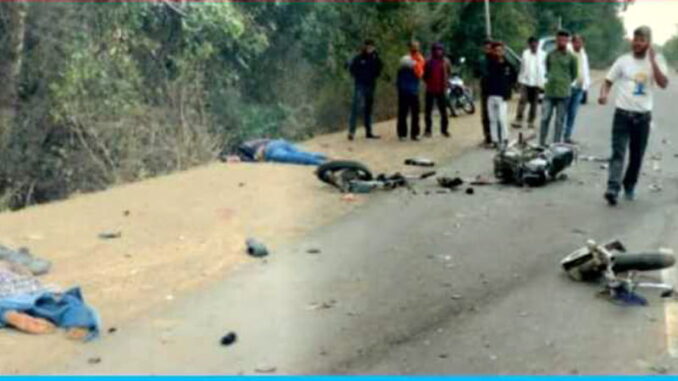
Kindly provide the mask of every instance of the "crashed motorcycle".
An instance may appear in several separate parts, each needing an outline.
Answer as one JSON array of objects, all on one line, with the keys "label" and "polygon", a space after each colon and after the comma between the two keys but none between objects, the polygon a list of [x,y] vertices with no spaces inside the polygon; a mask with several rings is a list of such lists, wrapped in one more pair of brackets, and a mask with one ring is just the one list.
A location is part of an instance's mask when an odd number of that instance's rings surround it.
[{"label": "crashed motorcycle", "polygon": [[356,161],[342,160],[328,162],[321,165],[316,169],[316,176],[323,182],[333,186],[345,193],[368,193],[376,189],[382,189],[389,190],[403,187],[411,189],[411,181],[426,179],[436,175],[436,171],[427,171],[423,173],[415,175],[406,175],[399,173],[389,175],[385,174],[380,174],[376,176],[363,164]]},{"label": "crashed motorcycle", "polygon": [[638,280],[638,272],[666,269],[675,265],[675,258],[670,252],[640,253],[627,253],[623,244],[617,239],[601,245],[592,240],[588,240],[585,246],[566,256],[561,262],[561,266],[570,278],[577,281],[601,281],[605,289],[601,292],[612,300],[626,304],[639,305],[647,305],[647,299],[641,295],[637,294],[636,290],[642,288],[660,289],[662,297],[669,297],[674,295],[674,287],[668,284],[655,282],[642,282]]},{"label": "crashed motorcycle", "polygon": [[557,143],[544,147],[533,145],[523,139],[521,134],[519,140],[513,142],[499,151],[494,158],[494,176],[503,183],[514,183],[518,185],[539,186],[558,178],[560,174],[576,160],[576,149],[570,145]]}]

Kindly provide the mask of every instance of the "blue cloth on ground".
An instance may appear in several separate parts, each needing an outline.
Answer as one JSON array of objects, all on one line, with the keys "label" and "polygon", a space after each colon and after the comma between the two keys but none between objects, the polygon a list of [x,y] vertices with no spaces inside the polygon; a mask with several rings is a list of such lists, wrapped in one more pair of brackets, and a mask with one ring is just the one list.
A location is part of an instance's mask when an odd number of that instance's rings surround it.
[{"label": "blue cloth on ground", "polygon": [[22,312],[37,318],[43,318],[62,328],[82,327],[89,329],[89,334],[86,339],[90,340],[98,337],[100,326],[100,321],[96,312],[84,302],[80,288],[76,287],[70,289],[62,294],[49,291],[29,294],[22,294],[10,296],[0,299],[0,327],[5,326],[4,316],[6,312],[11,311]]}]

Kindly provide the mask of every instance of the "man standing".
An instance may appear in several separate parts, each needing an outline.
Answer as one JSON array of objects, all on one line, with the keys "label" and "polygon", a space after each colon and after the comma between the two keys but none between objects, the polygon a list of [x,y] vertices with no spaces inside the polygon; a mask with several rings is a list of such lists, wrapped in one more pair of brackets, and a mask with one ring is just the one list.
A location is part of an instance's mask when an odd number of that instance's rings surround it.
[{"label": "man standing", "polygon": [[572,144],[576,143],[572,139],[572,134],[574,130],[575,121],[579,106],[581,105],[584,92],[588,90],[590,83],[589,67],[588,58],[584,46],[583,36],[577,35],[572,36],[572,46],[574,55],[577,59],[578,67],[578,73],[577,78],[572,85],[571,94],[567,107],[564,137],[564,142]]},{"label": "man standing", "polygon": [[528,38],[528,48],[523,51],[522,56],[522,63],[518,79],[521,89],[521,93],[515,121],[511,124],[515,128],[522,128],[524,112],[527,104],[529,104],[528,128],[534,128],[534,123],[537,111],[539,92],[544,88],[544,76],[543,55],[538,50],[538,40],[534,37]]},{"label": "man standing", "polygon": [[444,46],[440,43],[432,44],[431,57],[426,61],[424,73],[424,80],[426,84],[425,109],[425,137],[432,137],[432,116],[434,101],[437,106],[441,120],[441,132],[444,137],[451,137],[448,128],[448,120],[446,104],[446,92],[448,81],[452,68],[450,61],[444,56]]},{"label": "man standing", "polygon": [[476,73],[476,77],[480,78],[481,108],[481,116],[484,138],[484,145],[488,147],[492,146],[492,137],[490,129],[490,124],[487,105],[488,99],[485,83],[487,65],[492,49],[492,40],[484,40],[482,56],[479,59]]},{"label": "man standing", "polygon": [[545,96],[543,102],[543,110],[541,123],[540,140],[540,145],[544,146],[549,132],[549,127],[554,110],[556,110],[556,117],[553,141],[559,143],[562,139],[563,129],[568,98],[570,97],[571,87],[572,82],[577,78],[577,60],[575,56],[567,50],[570,35],[568,31],[558,31],[556,40],[557,48],[546,56],[546,72],[547,82],[545,86]]},{"label": "man standing", "polygon": [[424,72],[425,61],[420,52],[420,46],[418,41],[412,41],[409,45],[409,53],[401,58],[396,85],[398,92],[398,110],[397,133],[400,141],[404,141],[408,136],[407,118],[409,113],[411,116],[411,121],[410,138],[414,141],[420,140],[419,113],[420,108],[419,95],[419,84]]},{"label": "man standing", "polygon": [[[644,26],[635,29],[632,44],[632,52],[618,58],[608,73],[600,92],[599,103],[605,105],[612,85],[617,84],[616,106],[612,130],[612,154],[609,166],[609,173],[607,189],[604,196],[608,203],[613,206],[617,204],[618,195],[623,185],[624,195],[627,200],[634,200],[634,191],[639,175],[645,150],[650,132],[651,114],[653,106],[653,89],[656,85],[663,89],[668,86],[667,69],[666,62],[663,57],[656,55],[651,45],[651,31],[649,27]],[[625,174],[622,179],[627,148],[629,152],[629,161]]]},{"label": "man standing", "polygon": [[506,61],[504,54],[504,45],[500,42],[493,42],[491,55],[488,61],[486,70],[487,76],[485,80],[486,87],[486,91],[488,98],[488,115],[490,123],[492,142],[495,147],[500,148],[504,146],[508,141],[507,120],[507,101],[510,97],[511,93],[511,79],[515,71],[511,65]]},{"label": "man standing", "polygon": [[366,132],[366,139],[379,139],[380,137],[374,134],[372,130],[372,110],[376,85],[376,81],[382,70],[383,64],[378,54],[375,49],[374,41],[367,39],[362,47],[361,52],[352,59],[349,65],[349,69],[351,74],[354,79],[354,92],[351,113],[349,123],[348,139],[353,140],[355,135],[357,123],[357,117],[362,103],[363,111],[363,116]]}]

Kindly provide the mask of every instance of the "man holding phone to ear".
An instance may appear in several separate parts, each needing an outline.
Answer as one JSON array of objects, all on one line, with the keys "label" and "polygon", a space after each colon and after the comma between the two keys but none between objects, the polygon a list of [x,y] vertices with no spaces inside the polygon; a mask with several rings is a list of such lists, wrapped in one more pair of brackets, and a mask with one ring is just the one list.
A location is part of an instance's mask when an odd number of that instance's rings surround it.
[{"label": "man holding phone to ear", "polygon": [[[619,57],[611,68],[601,89],[599,104],[605,105],[613,84],[617,84],[616,105],[611,138],[612,154],[609,166],[608,184],[604,197],[611,206],[616,205],[619,193],[623,188],[625,199],[631,201],[635,196],[635,188],[639,175],[650,131],[651,113],[653,106],[653,89],[656,85],[663,89],[668,86],[667,65],[663,57],[655,54],[651,44],[651,29],[645,25],[634,30],[632,45],[632,52]],[[627,147],[629,151],[629,162],[624,175],[624,165]]]}]

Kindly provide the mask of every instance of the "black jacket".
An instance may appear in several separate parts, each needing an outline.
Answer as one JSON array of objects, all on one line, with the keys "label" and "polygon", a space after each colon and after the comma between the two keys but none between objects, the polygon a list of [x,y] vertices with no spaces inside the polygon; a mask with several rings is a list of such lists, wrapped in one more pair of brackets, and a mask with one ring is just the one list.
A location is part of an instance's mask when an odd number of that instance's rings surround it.
[{"label": "black jacket", "polygon": [[356,84],[363,85],[367,85],[371,86],[375,84],[377,78],[381,73],[383,65],[381,60],[377,52],[374,52],[369,54],[365,53],[361,53],[357,55],[350,61],[349,66],[350,73],[354,77]]},{"label": "black jacket", "polygon": [[485,89],[485,96],[500,96],[508,100],[511,96],[512,77],[513,78],[515,69],[505,59],[502,63],[489,58],[486,63],[486,68],[484,81]]}]

